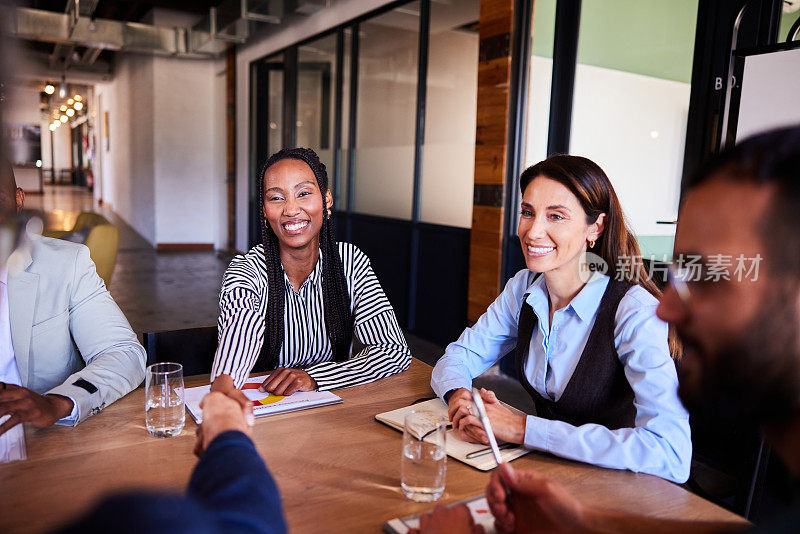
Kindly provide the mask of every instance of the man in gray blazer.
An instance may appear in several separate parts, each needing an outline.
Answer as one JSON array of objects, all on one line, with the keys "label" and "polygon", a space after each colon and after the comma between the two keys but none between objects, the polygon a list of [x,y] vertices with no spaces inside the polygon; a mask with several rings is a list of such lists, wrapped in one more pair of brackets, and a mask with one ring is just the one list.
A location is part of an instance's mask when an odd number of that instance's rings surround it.
[{"label": "man in gray blazer", "polygon": [[[139,385],[144,378],[145,352],[126,319],[98,276],[86,246],[36,235],[26,249],[19,249],[9,258],[7,269],[0,269],[0,308],[7,305],[7,310],[0,310],[0,436],[20,423],[29,422],[40,428],[56,424],[74,425],[95,414]],[[24,197],[17,188],[8,165],[0,170],[0,201],[3,209],[21,210]]]}]

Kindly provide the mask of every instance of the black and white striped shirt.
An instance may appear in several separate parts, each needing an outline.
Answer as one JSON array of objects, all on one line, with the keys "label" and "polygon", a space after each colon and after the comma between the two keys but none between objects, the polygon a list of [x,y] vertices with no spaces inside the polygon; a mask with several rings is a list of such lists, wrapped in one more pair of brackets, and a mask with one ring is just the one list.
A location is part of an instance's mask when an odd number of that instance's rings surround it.
[{"label": "black and white striped shirt", "polygon": [[[337,389],[370,382],[406,370],[410,364],[411,354],[391,306],[383,291],[366,255],[352,244],[339,242],[338,246],[351,302],[351,309],[354,321],[354,336],[365,345],[364,349],[344,362],[335,362],[324,319],[321,256],[312,272],[299,289],[295,290],[285,273],[284,339],[279,358],[279,365],[288,368],[302,368],[316,381],[319,390]],[[225,273],[220,295],[219,342],[211,374],[212,379],[222,374],[231,375],[237,388],[241,387],[255,364],[263,345],[268,291],[264,260],[263,245],[258,245],[245,254],[234,257]]]}]

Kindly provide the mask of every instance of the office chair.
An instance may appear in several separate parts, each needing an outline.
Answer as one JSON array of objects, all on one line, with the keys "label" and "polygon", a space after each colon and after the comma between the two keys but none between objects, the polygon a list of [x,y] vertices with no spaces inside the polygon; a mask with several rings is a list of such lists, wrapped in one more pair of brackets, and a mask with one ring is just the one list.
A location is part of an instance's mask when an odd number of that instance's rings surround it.
[{"label": "office chair", "polygon": [[204,327],[147,333],[143,333],[143,342],[147,355],[147,365],[162,362],[174,362],[182,364],[184,376],[210,374],[217,345],[217,326]]},{"label": "office chair", "polygon": [[770,449],[763,438],[755,427],[746,425],[739,421],[731,421],[706,406],[690,414],[690,425],[692,434],[693,456],[690,477],[685,486],[695,493],[752,521],[758,520],[761,502],[765,489],[767,469],[769,463]]}]

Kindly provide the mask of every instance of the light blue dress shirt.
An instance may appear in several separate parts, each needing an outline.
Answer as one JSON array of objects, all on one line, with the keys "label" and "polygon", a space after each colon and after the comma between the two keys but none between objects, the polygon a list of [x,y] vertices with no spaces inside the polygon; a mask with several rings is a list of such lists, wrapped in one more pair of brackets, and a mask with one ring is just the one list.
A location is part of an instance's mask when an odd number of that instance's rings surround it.
[{"label": "light blue dress shirt", "polygon": [[[636,413],[634,427],[612,430],[597,424],[574,425],[529,415],[526,420],[524,446],[559,456],[600,466],[646,473],[681,483],[688,479],[692,452],[688,414],[677,396],[678,379],[675,366],[668,349],[668,326],[655,315],[658,301],[642,286],[634,286],[623,297],[616,311],[614,336],[615,346],[626,376],[633,390]],[[471,388],[472,379],[480,375],[516,346],[519,315],[524,298],[538,318],[538,327],[533,333],[524,372],[531,385],[544,397],[557,401],[564,391],[579,361],[594,323],[598,307],[610,277],[596,272],[568,306],[554,313],[552,326],[549,320],[549,299],[544,275],[534,281],[535,273],[526,269],[516,274],[474,326],[465,330],[456,342],[450,344],[433,370],[431,385],[438,397],[456,388]]]}]

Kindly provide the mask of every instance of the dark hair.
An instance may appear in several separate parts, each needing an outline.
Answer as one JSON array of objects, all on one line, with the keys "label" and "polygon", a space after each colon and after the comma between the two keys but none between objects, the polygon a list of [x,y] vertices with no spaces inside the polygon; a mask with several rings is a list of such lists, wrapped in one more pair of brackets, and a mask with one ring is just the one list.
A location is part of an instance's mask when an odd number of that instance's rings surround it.
[{"label": "dark hair", "polygon": [[[600,215],[605,213],[604,229],[597,240],[596,246],[592,251],[601,257],[609,267],[609,275],[631,280],[643,287],[657,298],[661,297],[661,292],[649,276],[642,262],[638,241],[629,229],[616,193],[608,177],[597,164],[585,157],[558,154],[550,157],[526,169],[520,176],[520,189],[523,194],[528,185],[537,177],[542,176],[558,182],[570,190],[580,203],[586,215],[587,224],[594,224]],[[625,272],[619,272],[624,265]]]},{"label": "dark hair", "polygon": [[800,125],[771,131],[750,137],[723,152],[703,167],[693,181],[692,187],[715,177],[723,177],[730,180],[775,187],[770,212],[761,222],[761,233],[769,255],[769,261],[763,263],[766,268],[777,274],[792,274],[800,277]]},{"label": "dark hair", "polygon": [[[285,285],[278,240],[263,214],[265,174],[272,165],[286,158],[305,162],[313,172],[322,195],[323,215],[327,210],[325,199],[328,188],[328,178],[325,166],[313,150],[306,148],[285,148],[272,155],[262,167],[257,178],[258,207],[260,211],[261,231],[268,285],[268,300],[265,319],[266,329],[260,358],[270,370],[276,368],[284,336]],[[349,356],[353,335],[353,321],[350,306],[350,298],[345,278],[343,265],[333,233],[333,227],[329,217],[324,214],[319,243],[322,259],[322,282],[325,324],[336,361],[345,361]]]}]

